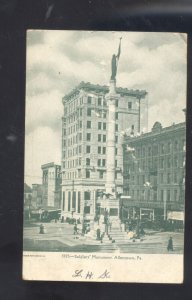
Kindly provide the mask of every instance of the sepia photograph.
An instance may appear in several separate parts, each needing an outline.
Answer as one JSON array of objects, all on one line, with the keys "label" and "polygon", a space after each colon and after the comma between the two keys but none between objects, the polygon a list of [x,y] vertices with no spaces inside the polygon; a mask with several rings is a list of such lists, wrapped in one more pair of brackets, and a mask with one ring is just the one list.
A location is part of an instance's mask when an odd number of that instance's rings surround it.
[{"label": "sepia photograph", "polygon": [[183,283],[183,275],[185,188],[186,132],[187,35],[183,33],[94,31],[28,30],[27,34],[26,65],[25,159],[23,229],[23,279],[32,280],[54,280]]}]

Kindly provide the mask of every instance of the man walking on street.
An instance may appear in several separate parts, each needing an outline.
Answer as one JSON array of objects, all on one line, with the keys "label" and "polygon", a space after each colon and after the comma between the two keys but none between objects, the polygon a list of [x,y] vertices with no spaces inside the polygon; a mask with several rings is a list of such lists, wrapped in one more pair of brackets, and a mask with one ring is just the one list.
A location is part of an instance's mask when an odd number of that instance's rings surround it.
[{"label": "man walking on street", "polygon": [[173,251],[173,241],[171,236],[168,241],[167,251],[168,250],[169,251]]},{"label": "man walking on street", "polygon": [[77,233],[77,224],[75,222],[74,229],[74,235],[78,234]]}]

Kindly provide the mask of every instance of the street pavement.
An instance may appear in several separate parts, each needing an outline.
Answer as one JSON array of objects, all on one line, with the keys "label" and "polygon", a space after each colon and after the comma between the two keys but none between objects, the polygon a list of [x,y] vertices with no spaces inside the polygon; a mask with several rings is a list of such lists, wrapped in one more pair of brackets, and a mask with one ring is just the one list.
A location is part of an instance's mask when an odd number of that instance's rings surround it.
[{"label": "street pavement", "polygon": [[129,253],[152,254],[168,254],[167,247],[169,237],[172,236],[173,240],[173,245],[174,251],[168,253],[173,254],[179,254],[183,253],[183,248],[184,240],[183,233],[173,232],[160,232],[148,231],[146,235],[142,239],[142,241],[138,241],[126,240],[122,242],[114,243],[102,243],[93,239],[89,237],[82,237],[81,235],[77,235],[77,236],[73,234],[73,227],[75,226],[65,223],[61,223],[42,223],[45,227],[45,234],[40,234],[40,223],[24,224],[24,238],[23,247],[25,251],[46,251],[77,252],[97,252],[110,253],[114,252],[121,253]]}]

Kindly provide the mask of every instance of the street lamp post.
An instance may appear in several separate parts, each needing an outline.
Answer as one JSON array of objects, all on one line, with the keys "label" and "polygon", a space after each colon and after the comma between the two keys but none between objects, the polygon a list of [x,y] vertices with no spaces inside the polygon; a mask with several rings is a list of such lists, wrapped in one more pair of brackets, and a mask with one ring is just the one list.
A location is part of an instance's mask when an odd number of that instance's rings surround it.
[{"label": "street lamp post", "polygon": [[164,206],[164,221],[168,220],[167,219],[167,202],[166,191],[164,191],[164,200],[163,198],[164,202],[163,200]]}]

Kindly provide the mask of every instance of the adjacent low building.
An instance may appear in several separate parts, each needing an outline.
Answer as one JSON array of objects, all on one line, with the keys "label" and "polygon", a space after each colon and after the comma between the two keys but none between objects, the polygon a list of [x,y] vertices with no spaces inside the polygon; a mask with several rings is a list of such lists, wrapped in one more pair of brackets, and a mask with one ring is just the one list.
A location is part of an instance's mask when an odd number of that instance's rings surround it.
[{"label": "adjacent low building", "polygon": [[32,190],[30,186],[25,183],[24,184],[24,206],[28,206],[31,205],[32,195]]},{"label": "adjacent low building", "polygon": [[42,184],[32,184],[32,200],[33,206],[37,208],[42,207],[43,203],[43,191]]},{"label": "adjacent low building", "polygon": [[136,218],[152,220],[175,220],[183,222],[184,218],[185,186],[185,163],[186,123],[173,124],[173,125],[165,128],[157,121],[150,132],[139,136],[126,136],[123,143],[124,155],[124,165],[123,176],[124,180],[123,187],[123,195],[121,198],[121,214],[123,219]]}]

